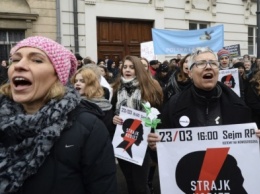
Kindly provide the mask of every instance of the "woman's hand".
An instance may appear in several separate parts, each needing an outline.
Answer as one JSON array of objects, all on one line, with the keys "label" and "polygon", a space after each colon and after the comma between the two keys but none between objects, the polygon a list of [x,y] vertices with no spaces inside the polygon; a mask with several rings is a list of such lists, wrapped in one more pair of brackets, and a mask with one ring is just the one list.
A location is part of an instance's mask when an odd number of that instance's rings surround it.
[{"label": "woman's hand", "polygon": [[256,136],[260,138],[260,129],[258,129],[254,132],[256,132]]},{"label": "woman's hand", "polygon": [[113,118],[113,124],[118,125],[116,124],[122,125],[123,123],[123,119],[121,118],[117,115],[116,114]]},{"label": "woman's hand", "polygon": [[158,142],[162,139],[161,138],[158,134],[154,133],[149,133],[148,135],[148,139],[147,142],[148,140],[148,145],[152,150],[156,150],[156,142]]}]

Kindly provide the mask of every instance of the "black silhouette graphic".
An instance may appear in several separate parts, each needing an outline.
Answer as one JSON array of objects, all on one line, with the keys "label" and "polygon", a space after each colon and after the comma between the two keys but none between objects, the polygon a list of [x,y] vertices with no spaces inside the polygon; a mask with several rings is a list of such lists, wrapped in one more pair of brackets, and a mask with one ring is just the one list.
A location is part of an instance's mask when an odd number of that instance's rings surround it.
[{"label": "black silhouette graphic", "polygon": [[198,151],[190,153],[181,158],[177,165],[175,174],[177,186],[186,194],[190,194],[215,193],[243,194],[247,194],[247,193],[243,186],[244,179],[240,170],[234,157],[228,154],[229,148],[210,148],[205,151]]},{"label": "black silhouette graphic", "polygon": [[141,120],[133,119],[126,119],[123,124],[122,127],[122,128],[124,132],[121,136],[123,137],[123,142],[122,142],[116,147],[119,148],[123,148],[129,155],[132,159],[132,152],[131,148],[133,144],[139,146],[139,145],[143,139],[143,125],[141,124]]},{"label": "black silhouette graphic", "polygon": [[221,78],[221,82],[228,86],[230,88],[234,88],[236,84],[235,81],[234,76],[233,78],[232,74],[227,74],[229,75],[224,76]]}]

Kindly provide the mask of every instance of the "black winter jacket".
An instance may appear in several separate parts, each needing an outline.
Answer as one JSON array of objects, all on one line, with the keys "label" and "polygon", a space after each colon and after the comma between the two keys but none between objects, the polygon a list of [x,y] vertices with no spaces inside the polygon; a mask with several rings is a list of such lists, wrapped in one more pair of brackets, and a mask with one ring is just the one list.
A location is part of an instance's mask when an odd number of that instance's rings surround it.
[{"label": "black winter jacket", "polygon": [[85,100],[82,100],[81,102],[81,106],[86,106],[89,111],[90,112],[94,114],[100,119],[103,121],[106,127],[107,128],[110,135],[111,141],[113,138],[113,136],[115,132],[115,125],[113,124],[114,110],[111,108],[110,110],[102,111],[99,106],[95,104]]},{"label": "black winter jacket", "polygon": [[258,83],[252,82],[250,82],[248,88],[246,97],[247,101],[247,105],[251,108],[252,112],[252,119],[257,125],[259,129],[260,127],[260,97],[257,92],[256,86],[258,86]]},{"label": "black winter jacket", "polygon": [[17,194],[117,194],[116,171],[116,167],[112,144],[107,130],[103,122],[93,114],[101,112],[97,108],[96,111],[94,109],[90,110],[86,108],[87,106],[81,103],[75,110],[71,112],[69,118],[72,122],[72,127],[63,130],[60,137],[53,147],[50,154],[45,161],[36,174],[28,178]]},{"label": "black winter jacket", "polygon": [[5,84],[8,80],[8,72],[7,74],[8,70],[6,67],[0,65],[0,85],[1,85]]},{"label": "black winter jacket", "polygon": [[[207,105],[207,102],[202,103],[198,104],[198,100],[194,98],[192,91],[193,84],[182,92],[171,97],[171,99],[166,104],[163,112],[161,116],[162,120],[162,126],[159,128],[180,128],[185,127],[180,124],[180,118],[184,116],[189,117],[189,123],[187,127],[197,127],[201,126],[200,119],[200,115],[196,114],[198,108],[205,108],[205,114],[207,114],[207,111],[211,111],[210,106],[210,101]],[[218,84],[222,90],[222,92],[218,99],[218,106],[220,106],[221,117],[221,121],[222,125],[233,124],[238,124],[247,123],[251,122],[251,113],[250,109],[246,106],[245,102],[240,98],[229,88],[219,81]]]}]

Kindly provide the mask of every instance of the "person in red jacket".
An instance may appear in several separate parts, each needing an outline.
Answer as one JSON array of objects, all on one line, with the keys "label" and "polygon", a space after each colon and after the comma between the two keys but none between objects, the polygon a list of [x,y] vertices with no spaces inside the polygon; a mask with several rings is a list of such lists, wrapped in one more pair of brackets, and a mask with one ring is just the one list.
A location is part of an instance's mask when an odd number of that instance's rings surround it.
[{"label": "person in red jacket", "polygon": [[150,63],[149,69],[153,77],[156,73],[158,68],[159,68],[159,64],[160,65],[158,60],[151,60]]}]

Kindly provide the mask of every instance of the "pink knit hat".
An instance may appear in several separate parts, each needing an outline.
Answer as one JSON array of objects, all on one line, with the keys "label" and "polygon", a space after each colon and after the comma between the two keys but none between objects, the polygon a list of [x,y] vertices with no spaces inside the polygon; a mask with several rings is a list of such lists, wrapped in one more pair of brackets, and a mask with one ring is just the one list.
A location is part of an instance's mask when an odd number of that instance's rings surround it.
[{"label": "pink knit hat", "polygon": [[59,79],[63,85],[66,85],[69,79],[75,72],[77,68],[77,61],[73,53],[58,43],[48,38],[40,36],[33,36],[35,37],[30,37],[23,40],[18,43],[11,51],[11,56],[19,49],[23,47],[31,47],[39,49],[45,53],[47,55],[51,62],[57,74]]},{"label": "pink knit hat", "polygon": [[230,57],[230,52],[229,51],[225,49],[222,49],[218,51],[217,56],[218,54],[218,58],[220,61],[221,57],[226,56]]}]

